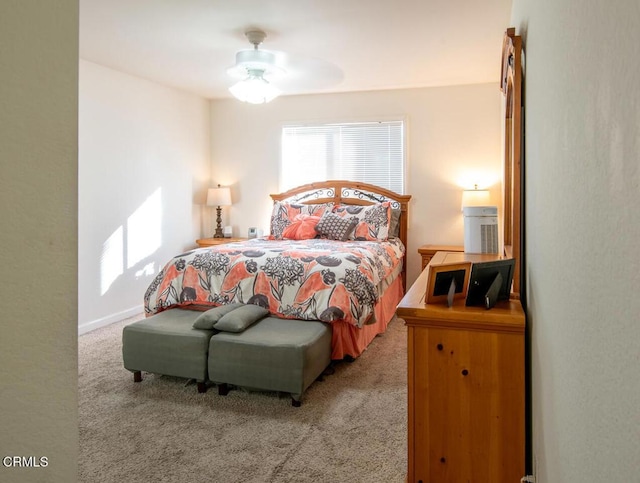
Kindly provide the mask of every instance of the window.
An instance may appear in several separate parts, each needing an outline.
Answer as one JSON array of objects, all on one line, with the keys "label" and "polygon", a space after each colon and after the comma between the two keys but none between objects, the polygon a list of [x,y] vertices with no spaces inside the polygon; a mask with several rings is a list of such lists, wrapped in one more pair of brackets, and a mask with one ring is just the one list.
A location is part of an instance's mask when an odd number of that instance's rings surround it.
[{"label": "window", "polygon": [[342,179],[370,183],[398,193],[404,193],[404,121],[365,122],[283,126],[282,133],[281,187],[285,190],[307,183],[336,179]]}]

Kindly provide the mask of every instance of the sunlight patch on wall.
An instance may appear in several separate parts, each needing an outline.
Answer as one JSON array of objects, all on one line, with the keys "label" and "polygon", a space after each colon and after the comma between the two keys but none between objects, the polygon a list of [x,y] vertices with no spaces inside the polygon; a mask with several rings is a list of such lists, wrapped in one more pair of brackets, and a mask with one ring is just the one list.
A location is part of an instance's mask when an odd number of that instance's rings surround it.
[{"label": "sunlight patch on wall", "polygon": [[161,226],[162,218],[161,189],[160,187],[152,194],[145,201],[127,220],[127,268],[131,268],[135,265],[154,252],[161,246]]},{"label": "sunlight patch on wall", "polygon": [[123,236],[123,226],[117,228],[103,244],[100,261],[101,273],[101,295],[105,294],[116,279],[123,274],[124,257]]},{"label": "sunlight patch on wall", "polygon": [[145,266],[141,269],[135,272],[135,277],[138,278],[145,276],[151,276],[155,274],[155,264],[152,262]]}]

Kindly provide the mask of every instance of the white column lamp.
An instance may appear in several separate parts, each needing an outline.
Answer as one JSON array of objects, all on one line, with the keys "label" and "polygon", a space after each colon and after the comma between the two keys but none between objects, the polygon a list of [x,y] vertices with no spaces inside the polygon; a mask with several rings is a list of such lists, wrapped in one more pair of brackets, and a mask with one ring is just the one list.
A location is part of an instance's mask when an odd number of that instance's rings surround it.
[{"label": "white column lamp", "polygon": [[465,253],[498,253],[498,231],[497,206],[490,206],[490,194],[489,190],[479,190],[476,184],[472,190],[464,190],[462,197],[462,209],[464,220],[464,249]]}]

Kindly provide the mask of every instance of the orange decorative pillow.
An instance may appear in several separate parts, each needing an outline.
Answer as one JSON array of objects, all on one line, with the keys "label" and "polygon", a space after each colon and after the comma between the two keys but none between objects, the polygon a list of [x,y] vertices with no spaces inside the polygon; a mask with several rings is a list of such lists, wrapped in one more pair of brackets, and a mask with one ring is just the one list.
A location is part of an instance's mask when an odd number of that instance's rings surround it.
[{"label": "orange decorative pillow", "polygon": [[273,208],[270,227],[270,239],[282,239],[284,229],[291,224],[296,216],[301,214],[321,217],[326,212],[330,212],[334,205],[333,203],[311,204],[299,204],[283,202],[275,202]]},{"label": "orange decorative pillow", "polygon": [[299,214],[295,216],[291,224],[284,228],[282,234],[282,238],[286,239],[297,240],[311,239],[316,237],[317,235],[315,228],[321,217],[312,215]]}]

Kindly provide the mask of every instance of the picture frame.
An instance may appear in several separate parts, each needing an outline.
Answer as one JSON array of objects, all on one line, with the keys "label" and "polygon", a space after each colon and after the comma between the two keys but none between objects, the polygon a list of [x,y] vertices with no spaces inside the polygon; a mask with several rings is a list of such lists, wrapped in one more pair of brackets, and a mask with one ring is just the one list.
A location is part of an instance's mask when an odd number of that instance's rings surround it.
[{"label": "picture frame", "polygon": [[451,306],[454,300],[462,299],[466,299],[468,288],[472,263],[471,261],[449,264],[429,265],[426,299],[426,304],[446,303]]},{"label": "picture frame", "polygon": [[494,306],[497,301],[509,299],[516,265],[514,258],[505,258],[505,259],[483,262],[477,262],[473,264],[468,287],[468,295],[466,301],[466,306],[484,306],[488,309]]}]

